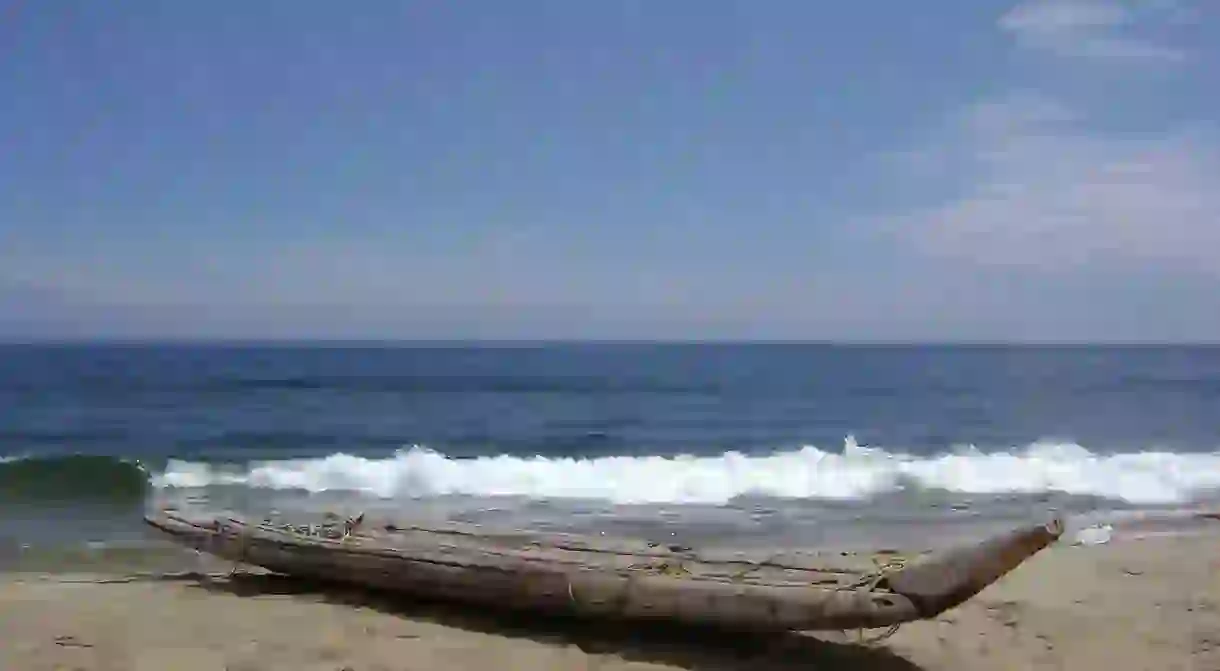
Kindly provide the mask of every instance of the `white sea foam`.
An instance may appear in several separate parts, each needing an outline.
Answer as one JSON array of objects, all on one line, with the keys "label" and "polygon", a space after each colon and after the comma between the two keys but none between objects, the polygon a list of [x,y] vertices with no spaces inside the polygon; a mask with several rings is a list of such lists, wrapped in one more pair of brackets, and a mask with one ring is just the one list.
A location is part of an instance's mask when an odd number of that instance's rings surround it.
[{"label": "white sea foam", "polygon": [[738,496],[847,500],[860,499],[910,486],[970,494],[1033,494],[1049,492],[1096,496],[1139,504],[1183,503],[1202,493],[1220,489],[1220,452],[1202,453],[1145,452],[1101,455],[1075,444],[1037,443],[1005,453],[965,449],[926,458],[861,446],[849,437],[841,453],[811,447],[752,457],[735,452],[706,457],[682,456],[607,457],[587,459],[503,456],[457,459],[417,446],[380,460],[338,453],[324,458],[259,462],[232,471],[197,463],[173,461],[153,481],[159,487],[189,488],[228,484],[261,488],[318,491],[357,491],[385,498],[454,495],[597,499],[621,503],[678,503],[723,504]]}]

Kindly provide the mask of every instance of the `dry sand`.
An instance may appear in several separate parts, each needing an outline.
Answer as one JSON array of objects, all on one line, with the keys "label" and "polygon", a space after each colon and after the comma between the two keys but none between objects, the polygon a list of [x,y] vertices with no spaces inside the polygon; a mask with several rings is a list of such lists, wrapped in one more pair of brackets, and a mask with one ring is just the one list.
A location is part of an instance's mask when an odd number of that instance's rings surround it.
[{"label": "dry sand", "polygon": [[22,671],[61,669],[168,671],[342,670],[497,671],[696,669],[735,671],[857,669],[862,671],[1020,669],[1220,671],[1220,535],[1122,541],[1090,548],[1059,545],[1049,549],[967,604],[935,620],[909,624],[884,643],[871,647],[848,644],[856,633],[746,637],[653,627],[625,627],[472,612],[446,606],[393,604],[360,594],[303,592],[291,581],[254,577],[225,581],[170,580],[101,584],[70,576],[9,575],[0,582],[0,670]]}]

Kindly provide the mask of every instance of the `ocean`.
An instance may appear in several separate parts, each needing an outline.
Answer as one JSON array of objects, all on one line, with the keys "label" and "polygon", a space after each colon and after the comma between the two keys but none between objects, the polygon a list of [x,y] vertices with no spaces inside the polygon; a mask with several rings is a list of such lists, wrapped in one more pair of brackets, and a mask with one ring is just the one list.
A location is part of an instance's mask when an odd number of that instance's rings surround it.
[{"label": "ocean", "polygon": [[362,510],[422,521],[446,519],[553,529],[674,537],[705,543],[809,545],[897,544],[970,536],[1059,512],[1080,526],[1108,521],[1168,519],[1220,500],[1220,347],[850,346],[790,344],[182,345],[17,345],[0,347],[0,564],[46,548],[141,548],[154,543],[139,521],[145,509],[168,504],[282,517]]}]

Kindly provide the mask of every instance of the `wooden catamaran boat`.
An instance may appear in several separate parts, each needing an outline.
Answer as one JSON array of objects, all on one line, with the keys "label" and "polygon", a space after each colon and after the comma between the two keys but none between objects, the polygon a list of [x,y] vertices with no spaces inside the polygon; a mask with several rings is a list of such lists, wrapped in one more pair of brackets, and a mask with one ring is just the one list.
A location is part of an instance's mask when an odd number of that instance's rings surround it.
[{"label": "wooden catamaran boat", "polygon": [[706,551],[642,541],[527,532],[494,533],[475,525],[453,525],[429,528],[366,524],[356,530],[331,527],[331,531],[245,522],[227,517],[192,518],[165,511],[147,516],[145,521],[178,543],[232,561],[262,567],[272,572],[489,606],[567,613],[588,617],[667,620],[749,630],[817,630],[885,627],[933,617],[966,601],[1057,539],[1063,532],[1062,520],[1017,529],[964,548],[926,555],[907,561],[892,553],[783,553],[764,558]]}]

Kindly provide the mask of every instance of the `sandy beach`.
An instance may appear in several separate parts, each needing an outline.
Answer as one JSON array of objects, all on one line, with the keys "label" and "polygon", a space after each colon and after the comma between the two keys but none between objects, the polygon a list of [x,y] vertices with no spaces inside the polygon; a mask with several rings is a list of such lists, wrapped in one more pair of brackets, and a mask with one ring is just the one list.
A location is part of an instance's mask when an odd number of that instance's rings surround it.
[{"label": "sandy beach", "polygon": [[998,669],[1155,669],[1160,671],[1220,669],[1220,564],[1215,554],[1220,535],[1121,540],[1095,548],[1056,545],[971,601],[933,621],[908,624],[887,641],[869,646],[855,643],[858,632],[771,636],[731,636],[710,632],[533,618],[509,613],[483,613],[435,604],[405,603],[352,590],[320,592],[289,580],[242,574],[231,580],[176,577],[119,581],[99,575],[18,573],[3,578],[0,593],[0,668],[36,671],[45,669],[193,671],[324,670],[333,671],[587,670],[871,669],[875,671]]}]

